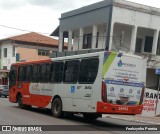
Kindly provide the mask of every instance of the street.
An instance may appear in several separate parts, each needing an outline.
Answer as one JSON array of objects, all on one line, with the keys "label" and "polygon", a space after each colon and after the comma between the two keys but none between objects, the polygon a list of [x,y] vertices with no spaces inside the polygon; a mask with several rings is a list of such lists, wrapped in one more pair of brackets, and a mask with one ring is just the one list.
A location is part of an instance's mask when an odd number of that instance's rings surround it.
[{"label": "street", "polygon": [[[95,133],[104,134],[102,133],[111,134],[120,134],[137,133],[134,131],[117,131],[120,130],[120,129],[118,125],[137,125],[137,127],[140,125],[147,125],[145,124],[135,122],[131,122],[118,119],[114,119],[106,117],[100,118],[97,120],[91,122],[87,121],[86,121],[79,115],[75,116],[72,118],[66,118],[58,119],[53,117],[50,110],[48,110],[33,108],[29,110],[25,109],[22,109],[18,108],[16,103],[10,103],[7,98],[0,98],[0,125],[59,125],[57,126],[61,129],[57,129],[57,131],[39,132],[29,132],[32,133],[67,133],[71,134],[76,132],[77,134],[86,133],[86,134]],[[153,131],[151,132],[143,131],[136,132],[141,134],[145,133],[153,133],[157,134],[160,132]],[[104,125],[101,127],[96,126],[99,124]],[[66,128],[68,128],[68,131],[66,131]],[[0,133],[4,133],[5,132],[0,132]]]}]

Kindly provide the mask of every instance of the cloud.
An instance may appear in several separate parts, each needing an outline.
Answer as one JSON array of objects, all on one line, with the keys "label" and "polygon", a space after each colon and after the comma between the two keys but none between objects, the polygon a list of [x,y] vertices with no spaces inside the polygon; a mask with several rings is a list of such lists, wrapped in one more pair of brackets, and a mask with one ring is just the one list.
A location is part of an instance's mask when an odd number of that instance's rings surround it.
[{"label": "cloud", "polygon": [[26,1],[24,0],[0,0],[0,8],[3,9],[9,10],[14,9],[16,9],[25,5],[27,5]]},{"label": "cloud", "polygon": [[64,0],[27,0],[28,3],[32,5],[38,6],[42,6],[45,7],[43,6],[50,8],[54,10],[64,10],[71,9],[77,5],[77,1],[79,0],[72,0],[68,1]]},{"label": "cloud", "polygon": [[72,0],[68,1],[64,0],[0,0],[0,8],[2,8],[6,10],[13,9],[15,9],[28,6],[37,6],[51,8],[53,10],[61,10],[59,11],[64,10],[71,9],[78,6],[77,2],[80,0]]}]

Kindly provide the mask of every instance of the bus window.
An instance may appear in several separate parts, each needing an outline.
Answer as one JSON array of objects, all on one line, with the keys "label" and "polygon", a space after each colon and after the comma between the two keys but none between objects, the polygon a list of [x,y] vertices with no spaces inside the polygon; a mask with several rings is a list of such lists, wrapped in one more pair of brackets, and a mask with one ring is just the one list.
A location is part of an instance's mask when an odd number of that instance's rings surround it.
[{"label": "bus window", "polygon": [[40,76],[40,66],[36,64],[37,65],[33,65],[33,69],[32,78],[32,82],[39,82]]},{"label": "bus window", "polygon": [[11,70],[9,74],[9,88],[10,88],[16,84],[16,75],[17,71],[16,70],[16,66],[11,66]]},{"label": "bus window", "polygon": [[51,78],[51,82],[61,82],[62,81],[63,67],[63,62],[54,62],[52,65],[51,70],[52,74]]},{"label": "bus window", "polygon": [[25,71],[25,66],[19,66],[18,71],[18,81],[19,81],[23,82],[25,79],[26,72]]},{"label": "bus window", "polygon": [[79,60],[75,60],[73,61],[66,61],[65,63],[64,70],[64,74],[63,81],[66,82],[72,83],[76,83],[78,78],[79,66],[80,63]]},{"label": "bus window", "polygon": [[45,80],[46,82],[50,82],[51,72],[50,70],[51,68],[50,64],[46,64],[46,75]]},{"label": "bus window", "polygon": [[40,77],[40,82],[45,82],[46,69],[46,64],[42,64],[41,66]]},{"label": "bus window", "polygon": [[26,74],[25,81],[27,82],[31,81],[32,68],[31,64],[30,66],[29,64],[27,67],[26,65]]},{"label": "bus window", "polygon": [[93,58],[95,59],[85,59],[81,60],[80,68],[79,77],[79,83],[93,83],[95,81],[97,74],[98,70],[99,60],[98,58]]}]

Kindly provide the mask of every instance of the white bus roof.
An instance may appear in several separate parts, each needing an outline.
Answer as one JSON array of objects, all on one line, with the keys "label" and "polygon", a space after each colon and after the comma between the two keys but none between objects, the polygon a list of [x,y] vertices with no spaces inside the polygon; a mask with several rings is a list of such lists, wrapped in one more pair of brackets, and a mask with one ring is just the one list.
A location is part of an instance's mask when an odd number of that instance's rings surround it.
[{"label": "white bus roof", "polygon": [[[108,52],[106,51],[101,51],[99,52],[87,53],[83,54],[79,54],[75,55],[65,56],[59,57],[51,58],[52,61],[62,60],[66,60],[80,58],[95,57],[100,56],[98,55],[105,53],[103,52]],[[116,53],[123,53],[123,55],[134,58],[137,58],[142,59],[143,57],[142,56],[134,55],[130,53],[122,52],[108,51],[109,52],[113,53],[111,52]]]}]

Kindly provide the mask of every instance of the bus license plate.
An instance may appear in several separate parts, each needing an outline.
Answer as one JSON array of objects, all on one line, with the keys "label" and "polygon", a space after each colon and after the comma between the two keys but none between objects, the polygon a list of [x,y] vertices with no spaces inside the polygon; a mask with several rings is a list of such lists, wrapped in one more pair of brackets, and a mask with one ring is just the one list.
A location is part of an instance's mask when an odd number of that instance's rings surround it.
[{"label": "bus license plate", "polygon": [[128,111],[128,107],[118,107],[118,110],[121,111]]}]

